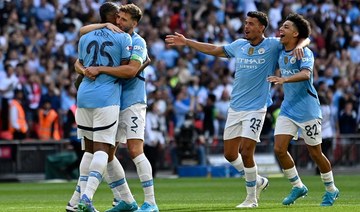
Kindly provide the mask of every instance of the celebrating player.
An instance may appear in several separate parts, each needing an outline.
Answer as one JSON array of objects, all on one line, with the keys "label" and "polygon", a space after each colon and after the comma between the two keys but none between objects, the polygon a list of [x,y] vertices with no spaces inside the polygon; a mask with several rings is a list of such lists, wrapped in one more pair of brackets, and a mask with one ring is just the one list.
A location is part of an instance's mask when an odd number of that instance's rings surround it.
[{"label": "celebrating player", "polygon": [[[78,205],[78,211],[95,211],[92,202],[93,197],[103,177],[107,165],[111,147],[115,145],[115,137],[120,109],[120,87],[118,84],[118,78],[106,74],[98,75],[95,81],[85,76],[80,85],[77,95],[77,101],[78,107],[76,111],[76,120],[78,127],[78,137],[85,140],[86,146],[90,148],[90,152],[94,153],[88,168],[88,179],[86,183],[85,189],[82,193],[81,199]],[[118,66],[122,64],[127,64],[131,54],[130,49],[132,45],[131,37],[126,33],[115,33],[108,29],[98,29],[81,37],[79,43],[79,61],[86,67],[93,65],[114,66]],[[104,22],[110,21],[118,12],[119,7],[115,3],[106,2],[100,8],[101,21]]]},{"label": "celebrating player", "polygon": [[321,133],[321,112],[319,100],[317,93],[313,85],[313,75],[314,57],[312,51],[308,48],[304,48],[304,56],[300,61],[289,53],[296,47],[298,40],[309,36],[311,31],[309,23],[301,16],[297,14],[290,14],[280,28],[280,42],[285,46],[281,53],[278,62],[281,73],[281,77],[273,76],[268,77],[268,81],[277,84],[283,85],[284,91],[284,99],[281,106],[279,117],[277,118],[275,130],[275,143],[274,150],[285,175],[293,186],[290,194],[281,202],[285,205],[293,204],[297,198],[307,195],[308,189],[302,182],[299,176],[292,157],[288,151],[288,147],[291,140],[296,136],[299,129],[304,140],[311,157],[318,166],[326,191],[322,201],[321,206],[332,206],[340,191],[335,187],[331,164],[322,152],[321,147],[322,138]]},{"label": "celebrating player", "polygon": [[[244,202],[235,207],[239,208],[246,208],[257,207],[260,192],[266,188],[268,184],[268,179],[258,175],[257,168],[254,158],[254,154],[257,142],[260,142],[260,135],[265,117],[267,107],[272,103],[270,95],[270,84],[266,80],[267,76],[273,75],[282,46],[278,38],[266,38],[263,33],[268,25],[268,19],[265,13],[256,11],[247,12],[244,31],[245,39],[239,39],[228,45],[222,46],[199,42],[188,39],[178,33],[166,36],[166,42],[170,45],[186,45],[204,53],[216,56],[225,57],[236,57],[236,68],[234,86],[231,96],[231,100],[224,133],[224,157],[241,173],[245,173],[247,196]],[[302,48],[308,44],[310,40],[306,39],[306,41],[302,40],[294,51],[297,57],[302,57]]]},{"label": "celebrating player", "polygon": [[[136,5],[132,4],[120,5],[119,20],[119,28],[131,35],[133,46],[130,64],[136,63],[138,67],[136,77],[130,79],[122,80],[121,104],[118,129],[116,139],[117,142],[126,143],[131,157],[136,166],[137,170],[144,192],[144,202],[138,211],[159,211],[155,199],[154,188],[151,165],[144,153],[143,146],[145,128],[146,100],[146,94],[144,74],[142,71],[149,62],[147,55],[146,41],[140,35],[135,32],[135,28],[142,17],[142,12]],[[96,77],[100,74],[107,74],[118,77],[127,78],[134,76],[132,71],[127,70],[127,66],[112,67],[95,66],[84,69],[87,76]],[[125,211],[127,203],[121,201],[107,212]],[[104,27],[104,25],[95,25],[87,25],[82,32],[83,34],[95,29]],[[115,188],[120,184],[112,182],[110,184],[113,190],[117,190],[121,193],[123,188]],[[109,168],[110,162],[108,166],[108,171],[115,168]],[[109,24],[110,28],[116,27]],[[119,195],[117,200],[122,200]],[[123,179],[124,175],[119,179]],[[116,160],[116,157],[112,157]],[[123,75],[128,74],[128,76]]]}]

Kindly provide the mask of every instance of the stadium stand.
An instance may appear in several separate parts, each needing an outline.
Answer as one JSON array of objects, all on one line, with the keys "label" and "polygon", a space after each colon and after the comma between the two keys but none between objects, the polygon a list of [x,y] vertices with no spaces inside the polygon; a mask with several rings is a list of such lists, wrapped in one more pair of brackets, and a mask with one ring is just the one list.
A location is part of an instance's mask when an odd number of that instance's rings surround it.
[{"label": "stadium stand", "polygon": [[[249,10],[263,10],[269,15],[271,23],[266,32],[266,36],[277,36],[279,24],[290,12],[300,13],[312,23],[311,46],[316,58],[314,70],[315,77],[314,83],[320,95],[326,97],[329,102],[331,131],[326,141],[330,143],[329,156],[335,166],[350,166],[359,165],[360,140],[359,136],[360,106],[359,102],[360,92],[360,1],[350,0],[346,1],[324,0],[315,1],[305,0],[258,1],[254,0],[244,1],[239,0],[227,1],[214,0],[210,1],[192,0],[188,1],[134,0],[116,1],[117,3],[136,3],[145,13],[137,31],[147,42],[151,63],[145,70],[147,84],[148,102],[158,101],[162,112],[160,120],[166,134],[167,146],[158,165],[161,169],[171,167],[170,151],[180,130],[174,103],[178,92],[183,88],[188,93],[183,100],[183,104],[189,104],[191,96],[195,97],[197,105],[189,110],[197,114],[197,126],[201,131],[203,115],[201,110],[209,93],[216,96],[216,110],[219,114],[214,121],[215,134],[211,137],[204,135],[207,140],[208,154],[221,154],[222,150],[221,139],[224,122],[222,113],[229,101],[228,95],[222,98],[223,93],[231,92],[234,70],[234,61],[221,59],[198,53],[188,48],[171,48],[165,45],[164,39],[167,34],[178,32],[196,40],[210,42],[221,45],[229,43],[243,36],[244,17]],[[63,133],[66,115],[76,100],[76,90],[73,84],[77,76],[73,65],[77,56],[77,43],[79,39],[79,27],[100,21],[97,12],[104,0],[89,1],[83,0],[3,0],[0,4],[0,91],[1,109],[0,148],[9,144],[18,145],[29,140],[43,144],[37,133],[39,121],[37,115],[40,107],[44,101],[49,101],[52,107],[58,114],[61,140],[69,140]],[[15,89],[22,89],[25,95],[23,101],[29,130],[24,141],[9,141],[7,102],[13,98]],[[282,89],[274,86],[272,90],[274,104],[268,109],[266,131],[263,135],[264,145],[259,146],[259,151],[272,151],[272,129],[282,97]],[[296,158],[305,167],[309,167],[306,157],[299,152]],[[8,75],[6,69],[7,65],[14,68],[14,74]],[[344,128],[347,119],[353,121],[350,129]],[[351,103],[351,109],[346,108]]]}]

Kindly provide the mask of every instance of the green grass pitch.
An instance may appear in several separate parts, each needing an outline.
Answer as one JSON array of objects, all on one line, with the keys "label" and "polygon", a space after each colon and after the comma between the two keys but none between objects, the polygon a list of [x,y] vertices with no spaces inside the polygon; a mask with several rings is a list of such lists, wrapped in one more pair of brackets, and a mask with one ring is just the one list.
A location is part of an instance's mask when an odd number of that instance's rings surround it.
[{"label": "green grass pitch", "polygon": [[[335,175],[336,184],[340,191],[340,197],[332,207],[319,207],[324,192],[324,188],[319,176],[303,176],[302,179],[309,189],[308,197],[298,199],[294,205],[288,206],[283,206],[281,202],[291,189],[289,182],[284,177],[276,178],[269,178],[270,185],[266,191],[262,193],[258,208],[250,209],[236,209],[235,206],[242,202],[246,196],[244,179],[236,178],[190,178],[168,179],[155,179],[155,188],[156,198],[160,211],[178,212],[199,211],[203,212],[222,211],[272,211],[276,212],[283,211],[299,211],[303,212],[310,211],[339,211],[343,212],[350,211],[360,211],[360,175],[339,176]],[[73,192],[76,182],[56,183],[0,183],[0,211],[3,212],[15,211],[22,212],[32,211],[37,212],[50,212],[65,211],[65,207]],[[94,200],[94,205],[98,210],[103,211],[111,207],[112,199],[112,195],[110,190],[105,183],[102,183],[95,195]],[[128,182],[138,204],[142,204],[143,200],[143,195],[141,186],[138,179],[129,179]]]}]

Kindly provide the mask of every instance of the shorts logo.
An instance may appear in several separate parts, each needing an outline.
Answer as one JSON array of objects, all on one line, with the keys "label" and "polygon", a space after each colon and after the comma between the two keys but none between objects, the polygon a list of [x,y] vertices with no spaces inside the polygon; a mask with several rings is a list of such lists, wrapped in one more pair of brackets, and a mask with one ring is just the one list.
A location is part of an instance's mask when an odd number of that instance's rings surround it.
[{"label": "shorts logo", "polygon": [[139,118],[135,117],[131,117],[133,125],[130,127],[132,129],[130,130],[136,133],[137,133],[137,130],[138,126],[136,122],[136,120]]}]

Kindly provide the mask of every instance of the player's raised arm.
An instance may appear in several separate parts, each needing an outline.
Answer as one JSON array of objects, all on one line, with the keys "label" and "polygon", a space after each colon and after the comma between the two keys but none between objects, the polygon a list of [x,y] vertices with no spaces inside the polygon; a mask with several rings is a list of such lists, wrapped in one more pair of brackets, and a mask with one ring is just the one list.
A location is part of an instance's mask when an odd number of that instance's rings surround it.
[{"label": "player's raised arm", "polygon": [[111,23],[98,23],[96,24],[92,24],[81,27],[79,31],[80,37],[85,34],[94,30],[103,28],[105,27],[109,29],[114,32],[123,32],[120,28]]},{"label": "player's raised arm", "polygon": [[194,40],[188,39],[183,35],[179,33],[175,32],[175,34],[173,35],[167,35],[165,39],[165,42],[170,46],[188,46],[206,54],[207,54],[219,57],[226,57],[222,46],[218,46],[213,44],[200,42]]}]

